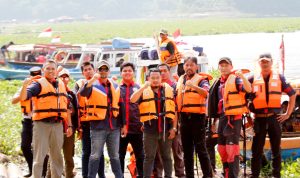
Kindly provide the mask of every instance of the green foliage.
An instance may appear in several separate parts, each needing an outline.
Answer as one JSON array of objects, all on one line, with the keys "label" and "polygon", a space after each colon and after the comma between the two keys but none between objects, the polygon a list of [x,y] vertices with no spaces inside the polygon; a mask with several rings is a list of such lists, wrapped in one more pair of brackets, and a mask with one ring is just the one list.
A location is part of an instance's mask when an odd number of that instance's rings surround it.
[{"label": "green foliage", "polygon": [[14,156],[14,155],[18,155],[20,152],[20,142],[21,122],[22,118],[19,105],[12,105],[11,102],[12,97],[21,85],[21,81],[0,81],[0,98],[1,102],[0,109],[0,152],[6,154]]},{"label": "green foliage", "polygon": [[291,159],[287,160],[284,162],[282,162],[282,168],[281,173],[282,177],[300,177],[300,158],[299,158],[294,161]]},{"label": "green foliage", "polygon": [[[13,80],[9,81],[0,81],[0,99],[2,103],[1,102],[0,109],[0,152],[8,155],[15,156],[21,154],[20,147],[21,140],[20,142],[20,136],[22,125],[21,126],[22,117],[20,109],[20,105],[18,104],[15,105],[11,104],[11,100],[13,96],[21,86],[22,85],[22,81],[16,80]],[[70,83],[70,88],[73,89],[75,83],[72,79]]]},{"label": "green foliage", "polygon": [[213,83],[213,82],[221,76],[220,71],[217,69],[212,68],[209,72],[209,74],[213,76],[213,78],[210,82],[211,86]]},{"label": "green foliage", "polygon": [[50,18],[54,18],[67,15],[76,18],[80,18],[85,14],[101,19],[106,19],[147,18],[165,18],[188,17],[215,16],[246,16],[250,17],[257,16],[299,16],[299,10],[300,4],[298,0],[289,0],[285,1],[279,0],[252,0],[250,1],[240,0],[177,0],[173,1],[169,0],[121,0],[123,1],[118,0],[100,1],[101,2],[90,0],[83,1],[77,0],[66,0],[62,1],[58,0],[53,0],[49,1],[43,0],[42,1],[24,0],[20,1],[16,0],[11,1],[1,1],[1,19],[10,19],[15,18],[18,20],[28,20],[32,19],[47,20]]},{"label": "green foliage", "polygon": [[271,163],[269,160],[268,162],[265,166],[261,168],[261,176],[264,177],[268,177],[272,176],[272,168]]},{"label": "green foliage", "polygon": [[[300,158],[298,158],[295,160],[289,159],[282,162],[281,164],[282,168],[281,171],[281,175],[283,178],[298,177],[296,178],[300,177]],[[261,169],[261,176],[264,177],[268,177],[272,176],[272,168],[271,163],[269,160],[268,164]]]},{"label": "green foliage", "polygon": [[49,43],[51,38],[37,38],[39,32],[48,27],[51,26],[53,30],[53,36],[61,36],[62,43],[98,43],[104,40],[111,39],[115,37],[131,38],[152,37],[153,32],[157,32],[162,28],[168,29],[171,35],[177,28],[181,28],[182,35],[186,36],[191,35],[204,35],[215,34],[238,33],[265,32],[288,32],[300,30],[300,22],[299,18],[219,18],[204,18],[200,19],[189,19],[151,20],[113,20],[109,21],[87,22],[57,23],[59,24],[20,24],[8,25],[2,32],[3,35],[0,36],[0,44],[8,43],[9,41],[13,41],[18,44],[31,43]]}]

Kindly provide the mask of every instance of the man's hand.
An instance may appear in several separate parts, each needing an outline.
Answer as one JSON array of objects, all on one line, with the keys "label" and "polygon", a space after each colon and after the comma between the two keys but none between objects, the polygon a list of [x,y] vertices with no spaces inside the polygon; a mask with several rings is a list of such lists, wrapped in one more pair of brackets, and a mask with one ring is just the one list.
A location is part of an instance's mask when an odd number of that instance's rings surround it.
[{"label": "man's hand", "polygon": [[144,89],[148,88],[148,87],[152,84],[148,81],[147,80],[143,86]]},{"label": "man's hand", "polygon": [[61,66],[59,66],[57,67],[56,76],[60,75],[59,74],[59,71],[60,73],[63,69],[63,67]]},{"label": "man's hand", "polygon": [[100,78],[100,74],[99,73],[95,73],[93,77],[92,76],[92,80],[98,80]]},{"label": "man's hand", "polygon": [[288,119],[289,119],[290,116],[286,113],[285,114],[281,114],[277,117],[277,121],[281,123],[282,123]]},{"label": "man's hand", "polygon": [[217,133],[217,129],[215,124],[212,124],[211,127],[211,132],[213,133]]},{"label": "man's hand", "polygon": [[170,57],[166,57],[164,63],[168,63],[171,59],[171,55]]},{"label": "man's hand", "polygon": [[73,134],[73,130],[72,127],[68,127],[67,131],[66,136],[69,137]]},{"label": "man's hand", "polygon": [[23,86],[27,87],[32,81],[32,78],[26,78],[23,82]]},{"label": "man's hand", "polygon": [[126,125],[122,127],[121,130],[121,137],[124,138],[127,136],[128,131]]},{"label": "man's hand", "polygon": [[170,140],[174,138],[175,138],[176,134],[175,130],[174,129],[170,129],[169,131],[169,135],[168,139],[170,139]]},{"label": "man's hand", "polygon": [[241,70],[237,70],[235,73],[236,76],[240,78],[243,78],[244,76]]},{"label": "man's hand", "polygon": [[186,82],[186,86],[191,87],[191,88],[195,86],[194,85],[191,80],[187,80]]},{"label": "man's hand", "polygon": [[83,133],[82,129],[79,129],[77,133],[77,139],[80,140],[82,139],[82,131]]}]

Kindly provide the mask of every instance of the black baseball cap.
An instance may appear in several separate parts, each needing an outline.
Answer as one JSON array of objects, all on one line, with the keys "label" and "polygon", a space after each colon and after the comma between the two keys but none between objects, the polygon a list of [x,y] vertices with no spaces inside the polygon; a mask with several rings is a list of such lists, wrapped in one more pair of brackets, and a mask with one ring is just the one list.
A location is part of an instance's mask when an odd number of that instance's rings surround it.
[{"label": "black baseball cap", "polygon": [[42,74],[41,69],[41,67],[37,66],[35,66],[29,69],[30,75],[31,76],[41,75]]}]

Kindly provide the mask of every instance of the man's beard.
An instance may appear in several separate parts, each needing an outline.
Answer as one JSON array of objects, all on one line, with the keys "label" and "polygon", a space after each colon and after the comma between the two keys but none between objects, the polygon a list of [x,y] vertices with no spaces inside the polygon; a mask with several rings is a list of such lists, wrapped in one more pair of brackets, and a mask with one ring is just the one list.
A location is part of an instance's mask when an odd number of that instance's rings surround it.
[{"label": "man's beard", "polygon": [[188,74],[188,77],[191,78],[195,75],[195,73],[192,73]]},{"label": "man's beard", "polygon": [[158,86],[151,86],[152,89],[158,89],[160,87]]},{"label": "man's beard", "polygon": [[101,79],[106,79],[108,76],[109,75],[100,75]]}]

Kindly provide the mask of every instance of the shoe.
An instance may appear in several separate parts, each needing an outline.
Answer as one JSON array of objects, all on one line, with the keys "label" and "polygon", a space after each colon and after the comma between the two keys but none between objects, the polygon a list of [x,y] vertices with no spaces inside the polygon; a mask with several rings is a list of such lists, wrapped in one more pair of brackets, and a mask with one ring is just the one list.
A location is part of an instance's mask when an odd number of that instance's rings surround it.
[{"label": "shoe", "polygon": [[77,174],[77,172],[73,170],[73,176],[74,178]]},{"label": "shoe", "polygon": [[32,173],[31,172],[27,174],[22,177],[31,177]]},{"label": "shoe", "polygon": [[258,178],[258,176],[256,176],[250,175],[249,178]]}]

